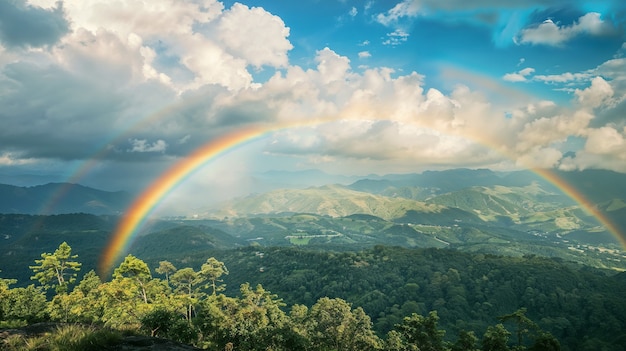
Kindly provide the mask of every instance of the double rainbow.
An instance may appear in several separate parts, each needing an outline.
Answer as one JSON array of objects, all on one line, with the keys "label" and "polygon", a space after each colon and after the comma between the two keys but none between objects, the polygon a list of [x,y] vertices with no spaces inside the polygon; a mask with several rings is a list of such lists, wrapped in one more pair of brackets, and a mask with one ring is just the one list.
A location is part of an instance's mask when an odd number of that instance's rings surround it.
[{"label": "double rainbow", "polygon": [[[186,157],[173,165],[138,196],[127,210],[125,215],[118,225],[102,255],[99,265],[99,272],[102,277],[107,276],[122,254],[128,249],[133,237],[149,215],[164,198],[175,188],[208,162],[221,156],[238,147],[258,139],[273,131],[290,128],[295,126],[269,127],[251,127],[238,130],[226,134],[203,145]],[[551,170],[545,169],[532,169],[532,171],[553,184],[580,205],[581,208],[594,217],[626,248],[626,240],[615,224],[603,213],[591,204],[584,195]],[[308,124],[320,124],[319,120]]]}]

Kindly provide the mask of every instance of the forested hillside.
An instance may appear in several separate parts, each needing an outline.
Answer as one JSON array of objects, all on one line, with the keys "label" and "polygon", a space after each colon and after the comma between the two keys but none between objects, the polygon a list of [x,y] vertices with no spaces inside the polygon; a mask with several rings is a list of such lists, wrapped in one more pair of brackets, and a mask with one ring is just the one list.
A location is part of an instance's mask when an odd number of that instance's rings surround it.
[{"label": "forested hillside", "polygon": [[[292,248],[270,248],[250,247],[217,252],[214,258],[201,253],[190,254],[182,260],[150,262],[129,254],[104,282],[93,271],[83,272],[79,258],[65,242],[52,253],[44,253],[30,267],[35,283],[24,287],[12,287],[16,283],[6,271],[0,283],[0,327],[15,327],[45,321],[89,324],[97,327],[71,343],[95,348],[111,347],[119,337],[101,337],[101,328],[169,338],[213,350],[339,350],[621,350],[626,339],[626,304],[623,298],[626,280],[623,274],[612,275],[559,260],[531,256],[514,258],[490,255],[462,253],[446,249],[409,249],[379,246],[359,252],[325,252]],[[56,334],[29,341],[11,335],[2,342],[11,349],[47,349],[27,346],[58,343],[64,338]]]}]

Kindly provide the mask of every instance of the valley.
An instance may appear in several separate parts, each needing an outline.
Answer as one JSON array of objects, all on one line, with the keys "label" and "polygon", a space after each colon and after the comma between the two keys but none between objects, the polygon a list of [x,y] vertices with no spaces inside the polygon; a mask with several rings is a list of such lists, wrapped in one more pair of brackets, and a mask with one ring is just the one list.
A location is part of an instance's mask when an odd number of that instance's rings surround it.
[{"label": "valley", "polygon": [[[408,314],[437,310],[443,328],[453,335],[464,330],[484,331],[496,316],[527,306],[529,315],[570,348],[580,344],[571,333],[592,329],[592,341],[610,347],[616,343],[606,331],[622,325],[619,299],[626,269],[626,252],[617,237],[578,204],[550,184],[530,174],[503,174],[480,170],[458,170],[418,175],[395,175],[380,179],[358,180],[354,183],[275,189],[190,211],[188,215],[151,217],[138,229],[124,252],[142,260],[154,271],[164,259],[177,267],[199,268],[208,257],[215,257],[227,266],[229,274],[224,277],[225,294],[237,297],[241,283],[259,284],[276,294],[290,306],[300,304],[311,306],[326,296],[341,298],[363,309],[372,319],[374,329],[380,336],[392,329]],[[80,213],[55,214],[0,213],[0,278],[17,279],[16,288],[33,285],[31,265],[45,253],[52,252],[62,242],[68,242],[82,264],[81,275],[98,268],[103,252],[121,219],[119,214]],[[619,228],[624,228],[625,194],[618,188],[614,192],[599,190],[592,196],[595,206]],[[101,201],[78,194],[67,206],[80,209],[80,201]],[[610,322],[597,329],[589,318],[609,315]],[[593,299],[601,304],[580,314],[578,310]],[[611,174],[616,182],[624,181],[622,176]],[[616,306],[617,310],[611,312],[606,303]],[[568,323],[562,321],[561,315],[567,315]]]}]

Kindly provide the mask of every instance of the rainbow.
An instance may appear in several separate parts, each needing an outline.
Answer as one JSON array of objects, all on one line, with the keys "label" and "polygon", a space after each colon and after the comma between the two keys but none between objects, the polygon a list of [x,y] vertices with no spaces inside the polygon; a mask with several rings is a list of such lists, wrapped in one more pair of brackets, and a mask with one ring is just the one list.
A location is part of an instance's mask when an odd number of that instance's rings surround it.
[{"label": "rainbow", "polygon": [[566,195],[575,201],[582,209],[595,218],[618,240],[623,248],[626,248],[626,237],[612,220],[607,217],[605,213],[599,210],[592,202],[588,200],[584,194],[579,191],[552,170],[548,169],[533,169],[532,171],[548,181],[558,188]]},{"label": "rainbow", "polygon": [[[228,133],[201,146],[192,153],[172,166],[139,195],[129,207],[118,225],[101,257],[98,269],[100,276],[104,279],[110,272],[113,266],[127,249],[136,233],[150,214],[168,194],[186,179],[208,162],[223,155],[236,148],[258,139],[273,131],[295,127],[295,125],[289,126],[251,127],[238,130]],[[596,208],[585,196],[554,172],[548,169],[530,169],[535,173],[553,184],[577,203],[588,213],[595,218],[626,248],[626,240],[616,225],[603,213]],[[320,124],[319,120],[299,124],[299,126]]]},{"label": "rainbow", "polygon": [[125,252],[131,241],[133,235],[163,198],[181,183],[207,162],[249,142],[256,140],[272,129],[252,127],[235,131],[224,135],[205,144],[186,157],[173,165],[140,194],[129,207],[117,227],[109,243],[102,255],[99,266],[99,271],[101,276],[107,275],[119,257],[121,253]]}]

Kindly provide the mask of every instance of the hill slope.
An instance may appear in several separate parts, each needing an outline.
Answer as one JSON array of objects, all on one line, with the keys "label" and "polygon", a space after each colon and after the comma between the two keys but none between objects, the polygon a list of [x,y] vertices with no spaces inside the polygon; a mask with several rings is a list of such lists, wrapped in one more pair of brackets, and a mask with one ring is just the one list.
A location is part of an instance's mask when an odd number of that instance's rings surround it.
[{"label": "hill slope", "polygon": [[264,214],[297,213],[310,213],[335,217],[340,217],[355,214],[367,214],[386,219],[392,219],[402,216],[409,210],[432,213],[440,211],[444,206],[426,204],[413,200],[387,197],[353,190],[337,185],[330,185],[319,187],[313,187],[305,189],[284,189],[271,191],[263,194],[252,195],[245,198],[235,200],[219,205],[221,206],[205,214],[215,218],[246,216]]},{"label": "hill slope", "polygon": [[28,187],[22,187],[4,184],[0,184],[0,213],[43,214],[85,213],[98,214],[120,214],[128,205],[132,199],[131,195],[125,192],[110,192],[91,188],[76,184],[66,183],[51,183],[43,185]]}]

